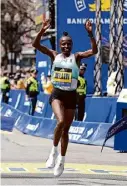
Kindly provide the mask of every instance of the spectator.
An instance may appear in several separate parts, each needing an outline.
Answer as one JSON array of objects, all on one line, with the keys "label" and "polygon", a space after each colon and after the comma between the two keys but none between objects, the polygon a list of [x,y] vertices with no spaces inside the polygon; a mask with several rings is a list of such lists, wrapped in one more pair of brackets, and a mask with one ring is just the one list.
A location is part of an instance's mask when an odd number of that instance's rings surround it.
[{"label": "spectator", "polygon": [[77,92],[77,107],[75,117],[76,120],[81,121],[83,120],[85,111],[85,105],[86,91],[87,83],[84,77],[84,74],[86,70],[87,65],[86,64],[82,64],[80,67],[79,75],[78,79]]},{"label": "spectator", "polygon": [[15,79],[16,74],[14,74],[10,73],[9,77],[10,83],[10,89],[16,89],[16,77]]},{"label": "spectator", "polygon": [[8,104],[9,97],[10,87],[10,82],[8,77],[9,75],[7,71],[4,71],[3,76],[4,77],[0,77],[0,86],[2,94],[2,101]]},{"label": "spectator", "polygon": [[31,77],[29,77],[27,81],[26,92],[27,96],[26,94],[26,99],[30,100],[30,110],[29,114],[32,115],[34,114],[35,109],[37,100],[37,96],[39,92],[38,89],[38,82],[36,78],[38,71],[35,69],[31,69],[30,71]]},{"label": "spectator", "polygon": [[45,94],[51,94],[52,93],[53,87],[51,80],[51,75],[48,75],[46,80],[42,80],[42,86]]},{"label": "spectator", "polygon": [[25,79],[24,77],[25,88],[27,85],[27,81],[30,77],[30,69],[29,69],[25,71]]},{"label": "spectator", "polygon": [[117,70],[116,72],[112,72],[107,81],[107,95],[110,96],[115,96],[115,92],[117,84],[116,82],[116,78]]},{"label": "spectator", "polygon": [[18,73],[16,79],[16,88],[19,89],[25,89],[25,84],[23,78],[22,78],[20,73]]}]

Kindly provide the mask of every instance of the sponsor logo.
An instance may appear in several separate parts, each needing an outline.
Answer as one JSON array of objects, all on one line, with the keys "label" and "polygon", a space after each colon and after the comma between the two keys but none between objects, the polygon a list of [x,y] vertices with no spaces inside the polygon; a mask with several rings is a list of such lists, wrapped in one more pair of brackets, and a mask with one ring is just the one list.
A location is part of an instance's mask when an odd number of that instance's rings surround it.
[{"label": "sponsor logo", "polygon": [[[109,11],[110,11],[111,4],[111,0],[101,0],[101,11],[106,11],[104,12]],[[96,5],[94,2],[93,4],[89,4],[89,10],[92,11],[96,11]]]},{"label": "sponsor logo", "polygon": [[85,1],[83,0],[74,0],[76,8],[78,12],[83,11],[85,9],[86,9]]},{"label": "sponsor logo", "polygon": [[13,113],[12,112],[10,109],[7,109],[7,110],[4,115],[4,116],[9,117],[11,117]]},{"label": "sponsor logo", "polygon": [[[76,8],[78,12],[82,11],[87,8],[85,0],[74,0]],[[109,12],[111,7],[111,0],[101,0],[101,11],[104,12]],[[93,3],[89,4],[88,5],[89,11],[94,12],[96,11],[96,5],[94,0],[93,1]],[[125,0],[124,3],[124,8],[123,6],[124,11],[127,11],[127,0]]]},{"label": "sponsor logo", "polygon": [[12,102],[12,98],[9,98],[9,102],[11,103]]},{"label": "sponsor logo", "polygon": [[42,102],[38,100],[37,101],[37,102],[35,110],[36,112],[42,114],[45,104]]},{"label": "sponsor logo", "polygon": [[94,129],[92,127],[91,129],[87,131],[86,138],[88,138],[94,133]]},{"label": "sponsor logo", "polygon": [[84,132],[85,128],[86,127],[77,127],[71,126],[69,130],[69,133],[82,134]]},{"label": "sponsor logo", "polygon": [[[67,18],[67,24],[74,24],[72,25],[77,24],[85,24],[85,23],[87,19],[88,18]],[[101,23],[104,24],[110,24],[110,18],[101,18]],[[92,23],[96,24],[96,18],[89,18],[89,19]],[[124,18],[123,21],[124,24],[127,24],[127,18]],[[118,20],[116,18],[115,22],[117,25]]]},{"label": "sponsor logo", "polygon": [[39,61],[38,64],[38,68],[45,67],[47,67],[47,61]]},{"label": "sponsor logo", "polygon": [[36,131],[39,126],[39,123],[35,124],[37,125],[32,124],[28,124],[26,128],[27,129],[32,131]]},{"label": "sponsor logo", "polygon": [[69,134],[69,140],[76,141],[78,141],[81,137],[81,135],[73,134]]},{"label": "sponsor logo", "polygon": [[24,106],[30,106],[30,101],[25,101],[24,104]]}]

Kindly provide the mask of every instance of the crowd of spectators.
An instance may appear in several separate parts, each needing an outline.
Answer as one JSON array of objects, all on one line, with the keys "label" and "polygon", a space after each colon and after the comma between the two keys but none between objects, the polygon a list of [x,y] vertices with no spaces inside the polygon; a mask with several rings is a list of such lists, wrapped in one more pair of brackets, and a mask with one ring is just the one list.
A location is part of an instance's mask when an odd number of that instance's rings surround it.
[{"label": "crowd of spectators", "polygon": [[8,71],[5,71],[1,72],[0,81],[0,85],[2,93],[2,102],[8,103],[9,99],[9,93],[11,89],[16,90],[21,89],[25,91],[26,93],[26,101],[30,101],[30,110],[29,114],[32,115],[33,115],[35,110],[37,99],[37,95],[38,95],[40,91],[42,91],[46,94],[51,94],[53,87],[52,83],[51,82],[51,76],[49,75],[46,77],[42,72],[39,82],[37,77],[38,75],[38,70],[34,67],[29,68],[31,69],[25,70],[21,69],[19,70],[15,73],[8,73]]},{"label": "crowd of spectators", "polygon": [[[32,69],[23,70],[25,69],[21,69],[19,70],[15,73],[8,73],[6,70],[6,76],[8,79],[10,83],[10,89],[25,89],[27,85],[27,81],[30,76],[30,70]],[[51,83],[51,77],[49,74],[47,77],[43,75],[43,79],[41,76],[40,81],[40,90],[42,91],[46,94],[50,94],[52,91],[53,87]],[[5,72],[4,74],[5,71],[4,71],[2,72],[1,73],[1,77],[5,76]]]},{"label": "crowd of spectators", "polygon": [[7,76],[10,82],[10,89],[25,89],[26,85],[26,80],[29,78],[30,74],[30,70],[26,70],[26,71],[21,69],[19,70],[15,73],[8,73]]}]

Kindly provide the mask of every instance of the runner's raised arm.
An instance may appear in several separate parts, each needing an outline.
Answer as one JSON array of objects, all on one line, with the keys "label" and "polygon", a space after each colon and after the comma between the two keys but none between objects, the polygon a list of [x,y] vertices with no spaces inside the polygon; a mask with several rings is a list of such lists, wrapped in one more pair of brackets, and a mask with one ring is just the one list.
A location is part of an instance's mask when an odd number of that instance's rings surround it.
[{"label": "runner's raised arm", "polygon": [[45,32],[50,26],[50,20],[45,20],[47,21],[43,22],[43,25],[41,29],[37,35],[34,41],[33,42],[32,46],[34,47],[41,52],[49,56],[52,60],[53,61],[57,53],[56,51],[50,49],[45,46],[40,44],[41,37],[43,36]]}]

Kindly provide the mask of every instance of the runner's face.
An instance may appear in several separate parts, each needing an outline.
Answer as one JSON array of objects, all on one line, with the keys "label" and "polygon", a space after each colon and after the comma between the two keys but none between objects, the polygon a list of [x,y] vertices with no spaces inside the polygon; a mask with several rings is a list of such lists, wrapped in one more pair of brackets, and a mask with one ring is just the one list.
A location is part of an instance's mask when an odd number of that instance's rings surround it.
[{"label": "runner's face", "polygon": [[68,37],[62,37],[60,41],[60,47],[62,52],[65,56],[69,56],[72,49],[72,40]]}]

